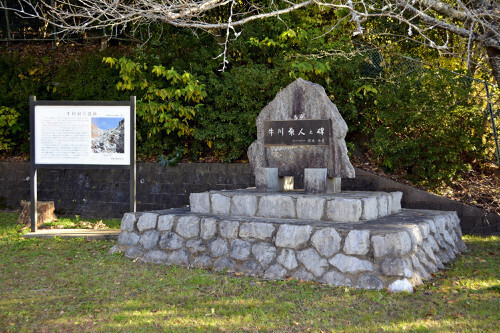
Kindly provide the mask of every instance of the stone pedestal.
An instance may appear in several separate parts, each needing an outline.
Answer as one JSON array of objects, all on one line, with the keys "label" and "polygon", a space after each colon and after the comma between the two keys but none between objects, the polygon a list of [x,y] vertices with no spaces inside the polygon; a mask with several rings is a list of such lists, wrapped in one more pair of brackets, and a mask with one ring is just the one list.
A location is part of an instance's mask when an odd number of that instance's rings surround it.
[{"label": "stone pedestal", "polygon": [[277,192],[280,188],[280,183],[278,175],[278,168],[272,168],[260,167],[255,169],[255,178],[256,188],[260,190],[272,192],[272,191]]}]

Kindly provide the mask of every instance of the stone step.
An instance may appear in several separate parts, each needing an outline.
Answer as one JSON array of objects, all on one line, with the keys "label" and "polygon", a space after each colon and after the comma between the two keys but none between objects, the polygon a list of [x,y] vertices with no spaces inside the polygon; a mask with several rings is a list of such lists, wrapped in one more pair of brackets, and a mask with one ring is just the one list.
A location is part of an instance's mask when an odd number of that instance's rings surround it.
[{"label": "stone step", "polygon": [[261,192],[253,189],[230,191],[214,191],[190,194],[190,204],[191,212],[196,213],[235,216],[312,220],[351,223],[358,223],[364,220],[372,220],[401,211],[401,204],[402,192],[366,192],[362,191],[352,192],[342,192],[334,194],[317,195],[305,194],[304,192],[296,191],[273,193]]},{"label": "stone step", "polygon": [[387,288],[391,291],[412,291],[414,286],[421,284],[423,279],[430,279],[431,275],[452,259],[465,248],[462,238],[457,213],[422,210],[403,210],[375,220],[356,223],[333,223],[328,221],[227,216],[193,213],[187,208],[143,213],[127,213],[122,220],[120,237],[114,251],[124,251],[127,257],[147,262],[162,264],[173,264],[236,272],[272,279],[295,278],[301,280],[309,280],[335,285],[353,286],[359,288]]}]

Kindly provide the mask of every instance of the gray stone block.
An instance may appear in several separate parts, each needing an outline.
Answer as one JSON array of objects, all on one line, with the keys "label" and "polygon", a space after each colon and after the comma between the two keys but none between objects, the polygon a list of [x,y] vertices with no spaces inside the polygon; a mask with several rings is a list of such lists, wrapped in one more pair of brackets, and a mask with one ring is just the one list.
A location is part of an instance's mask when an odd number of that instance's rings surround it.
[{"label": "gray stone block", "polygon": [[251,243],[248,242],[240,239],[236,239],[231,242],[231,248],[230,257],[234,259],[242,261],[247,260],[250,254],[251,250]]},{"label": "gray stone block", "polygon": [[326,200],[324,198],[313,196],[302,196],[297,198],[296,205],[296,210],[298,219],[309,220],[321,220],[323,217],[325,209],[325,204]]},{"label": "gray stone block", "polygon": [[193,262],[193,264],[195,267],[202,268],[210,268],[212,265],[212,259],[210,256],[206,255],[202,255],[200,256],[195,258]]},{"label": "gray stone block", "polygon": [[357,255],[364,255],[368,253],[370,249],[370,230],[351,230],[348,234],[345,239],[344,246],[344,251],[346,254]]},{"label": "gray stone block", "polygon": [[377,207],[379,216],[384,216],[388,215],[390,211],[389,208],[389,202],[390,196],[388,195],[380,195],[378,196],[377,197]]},{"label": "gray stone block", "polygon": [[257,209],[257,197],[253,195],[236,195],[232,197],[231,214],[235,216],[255,216]]},{"label": "gray stone block", "polygon": [[352,284],[352,280],[343,274],[336,271],[332,271],[325,273],[321,281],[332,286],[351,286]]},{"label": "gray stone block", "polygon": [[240,238],[253,238],[261,240],[265,240],[271,237],[275,229],[275,227],[270,223],[252,222],[247,223],[242,223],[240,227],[239,234]]},{"label": "gray stone block", "polygon": [[327,185],[327,194],[332,194],[341,192],[341,185],[342,179],[339,177],[328,177],[326,181]]},{"label": "gray stone block", "polygon": [[380,263],[380,267],[383,274],[387,276],[398,276],[410,278],[413,276],[412,264],[410,259],[397,257],[398,258],[391,257],[387,257]]},{"label": "gray stone block", "polygon": [[209,192],[204,192],[202,193],[192,193],[189,195],[189,199],[191,212],[196,213],[208,214],[211,213],[210,204],[210,196]]},{"label": "gray stone block", "polygon": [[220,238],[218,238],[213,241],[209,245],[211,253],[213,258],[216,258],[227,254],[229,251],[226,241]]},{"label": "gray stone block", "polygon": [[164,264],[169,256],[164,252],[159,250],[151,250],[153,251],[148,251],[145,255],[144,253],[143,257],[140,259],[145,262],[157,264]]},{"label": "gray stone block", "polygon": [[374,270],[374,268],[371,262],[366,260],[361,260],[355,257],[343,255],[344,254],[338,254],[329,260],[329,263],[338,269],[343,273],[354,274],[354,275],[359,273],[366,272],[370,272]]},{"label": "gray stone block", "polygon": [[297,225],[285,225],[280,226],[277,233],[275,242],[276,246],[289,248],[296,249],[300,248],[307,243],[309,239],[313,229],[310,225],[299,226]]},{"label": "gray stone block", "polygon": [[411,293],[413,292],[413,288],[412,284],[407,280],[409,279],[398,279],[400,280],[396,280],[393,282],[388,286],[388,290],[391,292],[401,292],[405,291]]},{"label": "gray stone block", "polygon": [[175,220],[175,215],[170,214],[168,215],[162,215],[158,217],[158,228],[157,226],[158,231],[163,232],[167,231],[171,231]]},{"label": "gray stone block", "polygon": [[138,244],[140,237],[136,234],[132,232],[125,231],[121,231],[118,240],[118,244],[121,246],[133,246]]},{"label": "gray stone block", "polygon": [[264,272],[264,278],[269,279],[282,279],[286,276],[287,272],[288,271],[278,264],[275,264],[271,266]]},{"label": "gray stone block", "polygon": [[139,246],[132,246],[126,250],[124,254],[126,258],[132,259],[139,258],[144,254],[144,253]]},{"label": "gray stone block", "polygon": [[184,249],[180,249],[171,253],[168,258],[168,262],[178,265],[182,265],[186,266],[189,265],[189,253],[188,251]]},{"label": "gray stone block", "polygon": [[179,217],[176,226],[175,231],[181,236],[187,239],[196,237],[200,236],[199,235],[200,226],[199,228],[200,218],[196,216],[181,216],[183,217]]},{"label": "gray stone block", "polygon": [[328,200],[326,206],[326,213],[328,220],[336,222],[358,222],[361,216],[362,208],[361,204],[361,200],[357,199],[340,198],[336,198],[332,200]]},{"label": "gray stone block", "polygon": [[240,267],[239,272],[243,273],[250,276],[262,276],[264,273],[264,269],[257,262],[253,260],[251,260],[244,262]]},{"label": "gray stone block", "polygon": [[371,274],[365,274],[360,277],[357,282],[356,285],[357,288],[368,289],[378,289],[378,290],[383,288],[383,282],[376,277]]},{"label": "gray stone block", "polygon": [[216,219],[212,218],[203,218],[201,219],[200,232],[200,237],[205,240],[208,240],[214,237],[217,231]]},{"label": "gray stone block", "polygon": [[268,243],[257,243],[252,246],[252,253],[255,257],[262,267],[266,267],[273,261],[276,256],[276,251],[277,251],[275,247]]},{"label": "gray stone block", "polygon": [[362,207],[362,211],[360,219],[363,220],[371,220],[375,219],[379,216],[378,211],[378,202],[376,197],[367,197],[361,199]]},{"label": "gray stone block", "polygon": [[304,168],[304,189],[306,193],[314,193],[312,194],[321,193],[326,193],[327,189],[327,168]]},{"label": "gray stone block", "polygon": [[268,196],[263,196],[260,200],[258,209],[257,216],[269,218],[296,218],[295,203],[291,197],[282,195],[270,195]]},{"label": "gray stone block", "polygon": [[255,180],[256,188],[260,190],[269,191],[278,191],[279,187],[278,168],[258,167],[254,169],[255,175]]},{"label": "gray stone block", "polygon": [[206,243],[203,240],[199,239],[191,239],[186,242],[186,248],[188,248],[191,253],[195,254],[197,253],[206,251],[207,249]]},{"label": "gray stone block", "polygon": [[183,238],[180,237],[180,236],[173,232],[167,232],[167,233],[163,235],[160,239],[159,243],[160,249],[165,250],[175,250],[179,249],[183,247],[185,243]]},{"label": "gray stone block", "polygon": [[387,255],[402,256],[406,254],[411,250],[412,246],[411,238],[407,232],[402,231],[402,232],[391,233],[384,235],[378,235],[372,236],[372,245],[374,252],[374,256],[377,258],[382,257]]},{"label": "gray stone block", "polygon": [[301,269],[296,272],[292,274],[291,278],[296,279],[300,281],[313,281],[315,280],[315,276],[307,271],[303,269]]},{"label": "gray stone block", "polygon": [[317,277],[320,277],[328,266],[327,260],[322,258],[315,250],[311,249],[307,249],[297,253],[297,259],[303,264],[306,269]]},{"label": "gray stone block", "polygon": [[238,234],[239,223],[235,221],[220,221],[219,224],[219,232],[222,237],[229,238],[237,238]]},{"label": "gray stone block", "polygon": [[150,213],[143,213],[139,218],[137,224],[137,228],[139,232],[142,232],[148,230],[155,229],[157,224],[158,214]]},{"label": "gray stone block", "polygon": [[391,202],[392,202],[391,206],[392,208],[391,213],[393,213],[401,211],[401,202],[403,193],[399,191],[395,191],[397,192],[392,192],[390,193],[391,197]]},{"label": "gray stone block", "polygon": [[230,215],[231,198],[227,196],[217,193],[210,195],[212,212],[213,214],[224,215]]},{"label": "gray stone block", "polygon": [[339,251],[341,244],[341,237],[334,228],[325,228],[316,231],[311,238],[312,243],[318,252],[322,255],[326,257],[330,257]]},{"label": "gray stone block", "polygon": [[236,270],[236,266],[233,261],[228,258],[223,257],[223,258],[218,259],[214,264],[214,269],[217,271],[227,270],[229,272],[235,272]]},{"label": "gray stone block", "polygon": [[296,259],[296,256],[294,251],[290,249],[283,249],[280,254],[277,258],[277,262],[287,269],[292,270],[298,267],[298,263]]},{"label": "gray stone block", "polygon": [[135,223],[136,221],[136,217],[135,213],[125,213],[121,221],[121,230],[131,232],[135,231],[134,230]]},{"label": "gray stone block", "polygon": [[150,250],[156,247],[160,238],[158,231],[154,230],[148,230],[141,235],[140,238],[139,242],[145,250]]}]

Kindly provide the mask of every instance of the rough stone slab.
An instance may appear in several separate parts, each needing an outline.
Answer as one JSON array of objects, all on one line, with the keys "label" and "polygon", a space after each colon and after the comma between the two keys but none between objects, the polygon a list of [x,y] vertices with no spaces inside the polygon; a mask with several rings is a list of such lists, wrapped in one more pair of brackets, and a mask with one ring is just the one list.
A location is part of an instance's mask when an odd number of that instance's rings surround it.
[{"label": "rough stone slab", "polygon": [[214,237],[215,237],[217,230],[217,223],[216,225],[217,220],[214,218],[202,218],[200,224],[200,237],[205,240],[208,240]]},{"label": "rough stone slab", "polygon": [[360,218],[362,220],[371,220],[375,219],[379,216],[378,207],[378,202],[376,197],[368,197],[364,198],[361,198],[362,206],[362,212]]},{"label": "rough stone slab", "polygon": [[135,231],[134,230],[136,219],[136,214],[134,213],[125,213],[121,221],[121,230],[131,232]]},{"label": "rough stone slab", "polygon": [[373,275],[371,274],[365,274],[359,278],[356,284],[357,289],[358,288],[365,289],[382,289],[384,285],[382,281]]},{"label": "rough stone slab", "polygon": [[304,189],[306,193],[310,193],[314,194],[319,193],[327,193],[327,168],[304,168]]},{"label": "rough stone slab", "polygon": [[261,240],[265,240],[271,237],[275,230],[275,228],[272,224],[268,223],[252,222],[247,223],[242,223],[239,232],[239,236],[243,238],[253,238]]},{"label": "rough stone slab", "polygon": [[389,196],[382,195],[377,197],[377,207],[379,216],[384,216],[388,215],[390,211],[389,208]]},{"label": "rough stone slab", "polygon": [[315,232],[311,238],[312,243],[318,252],[322,255],[326,257],[330,257],[339,251],[340,248],[341,238],[337,231],[333,228],[325,228],[319,230]]},{"label": "rough stone slab", "polygon": [[200,218],[196,216],[185,216],[178,218],[178,221],[175,230],[179,235],[187,239],[195,237],[198,237],[200,228],[199,229]]},{"label": "rough stone slab", "polygon": [[175,220],[175,215],[170,214],[168,215],[162,215],[158,217],[158,228],[157,226],[158,231],[163,232],[167,231],[171,231]]},{"label": "rough stone slab", "polygon": [[238,271],[244,274],[251,276],[261,276],[264,274],[264,270],[262,266],[260,266],[257,262],[253,260],[250,260],[243,263]]},{"label": "rough stone slab", "polygon": [[218,271],[226,270],[230,272],[234,272],[237,271],[235,263],[230,259],[228,258],[223,258],[225,257],[218,259],[214,264],[214,268],[217,272]]},{"label": "rough stone slab", "polygon": [[282,279],[286,276],[287,272],[283,267],[278,264],[275,264],[271,266],[264,272],[264,278],[269,279]]},{"label": "rough stone slab", "polygon": [[410,235],[406,232],[397,232],[384,235],[383,236],[379,235],[372,236],[372,246],[374,251],[374,255],[376,258],[388,255],[402,256],[408,253],[411,249],[412,245]]},{"label": "rough stone slab", "polygon": [[310,225],[301,226],[293,225],[281,225],[278,230],[276,237],[276,246],[280,247],[284,247],[288,248],[297,249],[301,247],[306,244],[309,239],[313,229]]},{"label": "rough stone slab", "polygon": [[211,206],[213,214],[222,215],[229,215],[230,213],[231,200],[228,196],[217,193],[212,193],[210,196],[211,202]]},{"label": "rough stone slab", "polygon": [[143,256],[144,255],[144,251],[139,247],[141,246],[132,246],[126,250],[124,254],[126,258],[132,259],[139,258]]},{"label": "rough stone slab", "polygon": [[317,197],[313,196],[313,197],[302,196],[297,198],[296,205],[297,216],[299,220],[300,219],[309,220],[307,219],[316,220],[321,220],[323,217],[325,209],[325,204],[326,200],[321,197]]},{"label": "rough stone slab", "polygon": [[292,270],[299,266],[298,265],[298,264],[295,253],[293,250],[289,249],[283,249],[280,254],[277,258],[277,262],[287,269]]},{"label": "rough stone slab", "polygon": [[410,259],[406,258],[396,257],[397,258],[391,257],[387,257],[380,263],[381,271],[387,276],[398,276],[410,278],[413,276],[412,264]]},{"label": "rough stone slab", "polygon": [[160,239],[159,243],[159,247],[163,250],[176,250],[181,248],[184,247],[185,242],[183,238],[173,232],[167,232],[167,233],[163,235]]},{"label": "rough stone slab", "polygon": [[401,202],[403,193],[399,191],[395,191],[397,192],[392,192],[390,193],[391,197],[391,204],[392,210],[391,208],[391,213],[393,213],[401,211]]},{"label": "rough stone slab", "polygon": [[190,205],[191,212],[196,213],[202,213],[209,214],[211,211],[210,199],[210,195],[208,191],[203,193],[191,193],[189,197]]},{"label": "rough stone slab", "polygon": [[219,226],[220,235],[223,237],[228,238],[235,238],[239,235],[238,234],[239,223],[234,221],[220,221]]},{"label": "rough stone slab", "polygon": [[242,260],[247,260],[250,255],[251,251],[251,246],[252,244],[250,242],[239,239],[236,239],[231,242],[231,248],[230,257],[234,259],[244,261]]},{"label": "rough stone slab", "polygon": [[346,254],[357,255],[364,255],[368,253],[370,249],[370,230],[351,230],[346,237],[344,245],[344,251]]},{"label": "rough stone slab", "polygon": [[320,256],[315,250],[311,249],[307,249],[297,253],[297,258],[306,268],[306,269],[317,277],[320,277],[328,266],[328,261]]},{"label": "rough stone slab", "polygon": [[193,264],[195,267],[202,268],[210,268],[212,264],[212,258],[208,255],[202,255],[200,256],[195,258],[193,262]]},{"label": "rough stone slab", "polygon": [[138,244],[140,237],[140,236],[135,233],[126,231],[122,231],[119,236],[118,240],[118,244],[121,246],[133,246]]},{"label": "rough stone slab", "polygon": [[252,252],[255,257],[262,267],[266,267],[273,261],[276,256],[276,251],[277,251],[275,247],[268,243],[256,243],[258,244],[254,244],[252,248]]},{"label": "rough stone slab", "polygon": [[157,230],[148,230],[141,235],[140,238],[139,242],[145,250],[150,250],[154,249],[157,245],[160,238],[160,236]]},{"label": "rough stone slab", "polygon": [[350,286],[353,284],[352,283],[351,279],[347,277],[343,274],[336,271],[329,271],[331,272],[327,272],[323,277],[321,281],[332,286]]},{"label": "rough stone slab", "polygon": [[363,272],[370,272],[374,270],[373,264],[367,260],[361,260],[355,257],[343,255],[344,254],[337,254],[336,256],[329,260],[330,264],[338,269],[343,273],[348,273],[354,275]]},{"label": "rough stone slab", "polygon": [[258,167],[254,169],[256,188],[267,191],[272,191],[274,192],[279,190],[279,185],[278,168]]},{"label": "rough stone slab", "polygon": [[229,249],[226,241],[220,238],[218,238],[213,241],[209,245],[211,253],[213,258],[216,258],[225,255],[229,252]]},{"label": "rough stone slab", "polygon": [[388,290],[391,292],[400,292],[404,291],[412,293],[413,291],[413,287],[411,283],[406,279],[400,279],[402,280],[397,280],[393,282],[389,285]]},{"label": "rough stone slab", "polygon": [[154,250],[147,252],[141,259],[142,261],[152,263],[158,264],[162,264],[166,262],[168,257],[168,256],[165,252],[158,250]]},{"label": "rough stone slab", "polygon": [[271,195],[269,196],[265,196],[260,199],[257,216],[261,217],[270,218],[296,218],[295,202],[290,196],[276,195]]},{"label": "rough stone slab", "polygon": [[303,269],[301,269],[296,272],[292,274],[291,278],[301,281],[313,281],[315,280],[315,276],[307,271]]},{"label": "rough stone slab", "polygon": [[189,253],[186,249],[181,249],[171,253],[168,258],[168,262],[178,265],[183,265],[187,266],[189,263]]},{"label": "rough stone slab", "polygon": [[250,195],[236,195],[232,197],[231,215],[236,216],[255,216],[257,209],[257,197]]},{"label": "rough stone slab", "polygon": [[326,211],[327,219],[336,222],[356,222],[360,220],[362,209],[361,200],[357,199],[348,199],[339,198],[327,201]]},{"label": "rough stone slab", "polygon": [[158,214],[150,213],[143,213],[139,218],[137,224],[137,228],[139,232],[142,232],[148,230],[155,229],[157,224]]},{"label": "rough stone slab", "polygon": [[207,246],[206,242],[200,239],[191,239],[186,242],[186,248],[188,248],[190,252],[195,254],[198,253],[206,251],[207,247]]}]

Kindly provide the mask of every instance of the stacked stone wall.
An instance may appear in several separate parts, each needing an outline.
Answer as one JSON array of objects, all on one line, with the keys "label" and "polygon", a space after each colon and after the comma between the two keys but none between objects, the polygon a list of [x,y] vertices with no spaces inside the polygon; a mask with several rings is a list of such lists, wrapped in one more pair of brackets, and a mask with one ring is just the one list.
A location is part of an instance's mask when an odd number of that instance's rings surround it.
[{"label": "stacked stone wall", "polygon": [[247,217],[234,217],[191,213],[186,209],[141,213],[128,213],[123,216],[118,245],[112,251],[124,251],[126,257],[158,264],[172,264],[219,270],[226,270],[269,279],[281,279],[292,278],[308,281],[316,281],[336,286],[340,285],[372,289],[387,288],[392,291],[412,291],[414,286],[419,285],[456,256],[465,246],[463,242],[457,214],[453,212],[441,212],[418,210],[404,210],[376,220],[352,224],[280,219],[259,219]]}]

